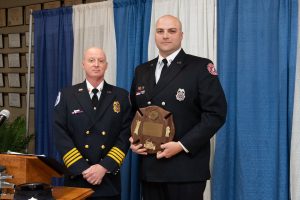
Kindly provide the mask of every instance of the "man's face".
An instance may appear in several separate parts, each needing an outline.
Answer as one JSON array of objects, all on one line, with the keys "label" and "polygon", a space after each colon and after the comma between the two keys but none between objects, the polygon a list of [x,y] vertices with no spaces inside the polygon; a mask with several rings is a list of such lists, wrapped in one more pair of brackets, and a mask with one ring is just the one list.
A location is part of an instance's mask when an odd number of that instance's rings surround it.
[{"label": "man's face", "polygon": [[104,75],[107,68],[107,64],[106,57],[104,53],[101,49],[97,48],[91,48],[87,50],[84,56],[83,62],[82,63],[84,71],[85,70],[87,80],[88,79],[104,79]]},{"label": "man's face", "polygon": [[155,40],[157,47],[159,50],[161,56],[166,57],[168,56],[177,50],[181,47],[181,43],[183,36],[183,34],[181,30],[181,25],[177,18],[170,16],[165,16],[160,18],[157,22],[156,27]]}]

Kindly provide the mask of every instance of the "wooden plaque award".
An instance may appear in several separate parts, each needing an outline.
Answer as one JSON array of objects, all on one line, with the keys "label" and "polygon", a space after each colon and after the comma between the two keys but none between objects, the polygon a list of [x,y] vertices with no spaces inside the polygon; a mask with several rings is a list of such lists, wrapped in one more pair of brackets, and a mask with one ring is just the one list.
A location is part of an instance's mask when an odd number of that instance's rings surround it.
[{"label": "wooden plaque award", "polygon": [[143,144],[143,147],[147,149],[147,153],[153,154],[161,150],[160,145],[167,142],[172,141],[175,133],[175,128],[172,113],[169,112],[160,107],[156,106],[149,106],[144,108],[139,109],[136,113],[133,121],[131,125],[131,134],[135,143],[139,143]]}]

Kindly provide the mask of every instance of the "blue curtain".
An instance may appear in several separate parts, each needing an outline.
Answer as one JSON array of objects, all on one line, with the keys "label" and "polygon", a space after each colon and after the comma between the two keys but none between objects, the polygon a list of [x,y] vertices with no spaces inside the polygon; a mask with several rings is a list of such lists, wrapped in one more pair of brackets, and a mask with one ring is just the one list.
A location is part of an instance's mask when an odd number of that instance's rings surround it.
[{"label": "blue curtain", "polygon": [[72,8],[69,7],[57,9],[37,11],[33,13],[34,19],[34,54],[35,52],[34,60],[35,66],[34,70],[35,86],[35,125],[36,135],[35,150],[36,154],[44,154],[58,159],[57,153],[54,144],[52,130],[53,110],[58,91],[62,88],[72,83],[73,42],[72,15]]},{"label": "blue curtain", "polygon": [[[116,35],[117,53],[117,86],[119,86],[129,90],[132,80],[135,67],[139,64],[147,61],[148,53],[148,43],[150,27],[151,15],[152,0],[114,0],[114,14]],[[131,151],[129,151],[121,170],[122,176],[122,200],[136,200],[140,199],[140,192],[138,176],[138,156],[134,155]]]},{"label": "blue curtain", "polygon": [[228,102],[228,115],[226,124],[217,136],[215,160],[212,181],[213,200],[251,200],[255,199],[266,200],[278,200],[289,199],[289,154],[295,73],[297,34],[297,0],[230,0],[218,0],[217,16],[218,36],[218,69]]}]

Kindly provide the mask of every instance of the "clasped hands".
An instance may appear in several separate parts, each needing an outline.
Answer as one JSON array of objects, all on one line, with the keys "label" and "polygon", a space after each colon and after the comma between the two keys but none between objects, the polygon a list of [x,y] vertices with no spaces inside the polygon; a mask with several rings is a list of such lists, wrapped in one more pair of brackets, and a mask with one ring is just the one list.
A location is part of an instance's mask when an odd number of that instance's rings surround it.
[{"label": "clasped hands", "polygon": [[[156,155],[157,159],[166,158],[170,158],[175,155],[182,151],[183,149],[181,145],[177,142],[171,141],[172,142],[168,142],[161,145],[162,151],[158,151]],[[133,139],[131,136],[129,140],[131,144],[130,147],[130,149],[134,152],[141,155],[147,155],[147,149],[142,146],[144,145],[140,144],[135,144],[133,143]]]},{"label": "clasped hands", "polygon": [[97,185],[101,184],[103,178],[107,171],[108,170],[99,164],[97,164],[90,166],[90,167],[82,172],[83,178],[88,182],[93,185]]},{"label": "clasped hands", "polygon": [[[88,182],[93,185],[97,185],[101,184],[102,180],[108,170],[99,164],[96,164],[91,166],[87,169],[82,172],[83,178]],[[162,150],[164,151],[158,151],[156,155],[157,159],[165,158],[169,158],[177,154],[183,150],[181,145],[177,142],[172,141],[161,145]],[[133,143],[133,139],[131,136],[129,140],[131,144],[131,146],[130,147],[132,151],[138,154],[143,155],[147,155],[147,150],[145,147],[144,149],[142,144],[135,144]]]}]

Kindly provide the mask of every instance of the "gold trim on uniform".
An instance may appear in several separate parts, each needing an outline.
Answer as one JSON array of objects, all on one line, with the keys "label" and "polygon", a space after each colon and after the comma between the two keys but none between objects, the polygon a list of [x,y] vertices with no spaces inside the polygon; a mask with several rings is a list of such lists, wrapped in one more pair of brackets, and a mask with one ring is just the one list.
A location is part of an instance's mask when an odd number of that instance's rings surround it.
[{"label": "gold trim on uniform", "polygon": [[75,151],[78,151],[75,147],[72,149],[63,156],[63,160],[67,159],[67,157]]},{"label": "gold trim on uniform", "polygon": [[125,153],[123,151],[116,147],[112,147],[112,148],[107,155],[108,156],[112,158],[114,160],[119,164],[119,166],[121,165],[125,157]]},{"label": "gold trim on uniform", "polygon": [[114,112],[119,113],[120,111],[120,103],[118,101],[114,101],[113,104],[113,108]]},{"label": "gold trim on uniform", "polygon": [[117,152],[123,157],[125,157],[125,153],[124,155],[123,151],[116,147],[114,147],[111,149]]},{"label": "gold trim on uniform", "polygon": [[64,161],[65,163],[65,165],[67,165],[72,162],[73,162],[73,160],[81,156],[81,155],[78,151],[77,153],[73,155],[70,159]]},{"label": "gold trim on uniform", "polygon": [[119,161],[122,162],[122,159],[119,155],[112,151],[110,151],[109,154],[113,155],[117,158],[118,158]]},{"label": "gold trim on uniform", "polygon": [[68,167],[69,167],[77,161],[82,158],[81,154],[79,152],[76,148],[74,148],[72,149],[63,156],[63,160],[67,168]]},{"label": "gold trim on uniform", "polygon": [[119,165],[120,166],[122,162],[122,160],[121,160],[117,157],[115,155],[111,154],[111,152],[106,155],[112,158],[112,159],[116,161]]},{"label": "gold trim on uniform", "polygon": [[67,165],[67,169],[68,168],[72,165],[77,161],[83,157],[81,155],[75,159]]}]

